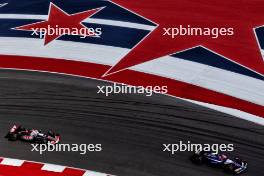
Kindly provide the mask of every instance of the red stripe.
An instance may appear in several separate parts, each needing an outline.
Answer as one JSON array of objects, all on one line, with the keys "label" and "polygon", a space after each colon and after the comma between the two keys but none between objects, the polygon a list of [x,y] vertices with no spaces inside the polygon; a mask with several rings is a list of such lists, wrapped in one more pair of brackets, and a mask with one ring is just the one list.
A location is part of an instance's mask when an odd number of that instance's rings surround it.
[{"label": "red stripe", "polygon": [[44,164],[38,163],[34,163],[26,161],[22,164],[21,168],[22,166],[24,169],[33,170],[41,170],[41,168],[42,168]]},{"label": "red stripe", "polygon": [[18,176],[19,174],[18,172],[17,174],[15,173],[19,170],[16,170],[20,167],[11,166],[3,165],[0,164],[0,175],[3,176]]},{"label": "red stripe", "polygon": [[0,175],[3,176],[82,176],[85,172],[85,170],[69,168],[66,168],[63,172],[59,172],[45,171],[40,169],[44,166],[44,164],[31,162],[25,161],[22,166],[15,166],[1,165],[0,163]]},{"label": "red stripe", "polygon": [[[111,75],[103,79],[138,86],[142,85],[143,86],[167,85],[169,89],[169,94],[175,96],[199,101],[236,109],[256,115],[264,118],[264,106],[259,105],[227,95],[196,86],[186,83],[170,79],[135,71],[130,70],[126,70],[117,74]],[[43,71],[63,73],[82,76],[93,78],[102,79],[101,76],[111,67],[97,64],[63,60],[59,59],[45,58],[30,57],[20,56],[8,56],[0,55],[0,67],[5,68],[11,68]]]},{"label": "red stripe", "polygon": [[33,168],[28,167],[22,167],[12,166],[8,166],[0,165],[0,175],[5,176],[65,176],[63,173],[47,171],[42,171],[44,170],[34,168],[36,165],[34,164],[36,163],[32,163],[32,166]]},{"label": "red stripe", "polygon": [[66,176],[81,176],[86,172],[84,170],[74,169],[70,168],[67,168],[63,171],[63,175]]}]

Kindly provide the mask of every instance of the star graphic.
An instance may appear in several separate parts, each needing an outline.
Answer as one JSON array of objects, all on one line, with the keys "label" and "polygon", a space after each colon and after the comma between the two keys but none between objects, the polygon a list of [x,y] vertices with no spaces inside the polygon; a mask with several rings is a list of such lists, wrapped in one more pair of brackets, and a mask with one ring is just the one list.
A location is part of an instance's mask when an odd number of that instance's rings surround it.
[{"label": "star graphic", "polygon": [[[54,4],[50,3],[49,11],[48,16],[48,20],[30,24],[25,25],[14,28],[16,30],[20,30],[35,31],[40,32],[44,30],[42,29],[48,29],[49,28],[54,30],[61,31],[62,32],[52,32],[48,33],[47,31],[44,35],[45,35],[44,40],[44,45],[46,45],[56,39],[62,36],[63,35],[70,35],[72,34],[82,36],[95,36],[96,34],[91,30],[82,24],[82,21],[92,16],[97,13],[105,7],[103,7],[89,10],[73,14],[69,14],[64,11]],[[59,30],[61,29],[66,29],[64,30]]]},{"label": "star graphic", "polygon": [[[264,64],[260,49],[255,33],[254,28],[264,25],[264,1],[256,0],[245,1],[239,0],[209,0],[184,0],[143,0],[139,1],[129,0],[115,0],[113,1],[151,20],[159,25],[147,38],[140,43],[129,53],[102,76],[106,76],[126,69],[133,66],[162,57],[163,56],[182,51],[200,45],[231,60],[247,67],[264,75]],[[168,28],[179,27],[179,25],[206,28],[234,28],[234,35],[230,36],[221,36],[217,38],[212,38],[209,36],[178,36],[173,39],[168,36],[164,36],[164,28]]]}]

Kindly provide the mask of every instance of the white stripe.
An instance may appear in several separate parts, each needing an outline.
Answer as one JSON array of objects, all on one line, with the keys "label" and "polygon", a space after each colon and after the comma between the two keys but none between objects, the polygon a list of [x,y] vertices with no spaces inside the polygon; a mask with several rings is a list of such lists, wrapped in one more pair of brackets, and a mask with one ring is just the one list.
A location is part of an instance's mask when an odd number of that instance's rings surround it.
[{"label": "white stripe", "polygon": [[128,22],[119,21],[109,20],[100,19],[90,18],[86,19],[88,20],[84,20],[84,22],[98,24],[114,26],[124,27],[136,29],[139,29],[151,31],[155,29],[156,27],[157,26],[153,26],[141,24]]},{"label": "white stripe", "polygon": [[66,167],[64,166],[57,165],[51,164],[46,164],[40,169],[42,170],[56,172],[63,172]]},{"label": "white stripe", "polygon": [[264,50],[262,49],[261,48],[261,53],[264,58]]},{"label": "white stripe", "polygon": [[[264,105],[264,81],[256,79],[232,72],[205,65],[189,61],[168,56],[161,58],[132,67],[131,69],[143,72],[165,77],[195,85],[232,96],[241,99],[261,105]],[[0,38],[0,42],[1,54],[31,56],[63,59],[86,62],[108,65],[112,66],[127,54],[130,50],[117,47],[81,43],[75,42],[55,40],[46,46],[43,46],[43,40],[38,39],[12,38]]]},{"label": "white stripe", "polygon": [[132,69],[143,72],[161,76],[184,82],[202,87],[218,92],[222,93],[241,99],[261,105],[264,105],[264,81],[263,81],[232,72],[201,64],[194,62],[189,61],[168,56],[161,58],[132,67]]},{"label": "white stripe", "polygon": [[67,41],[63,41],[55,40],[47,45],[45,47],[43,43],[45,41],[42,39],[18,38],[6,37],[0,37],[0,42],[1,54],[10,55],[34,56],[39,57],[53,58],[77,61],[96,63],[107,65],[112,65],[118,61],[126,55],[129,51],[129,49],[120,48],[116,47],[101,45],[90,44],[82,43]]},{"label": "white stripe", "polygon": [[82,175],[85,176],[111,176],[109,174],[105,174],[97,172],[91,171],[87,171]]},{"label": "white stripe", "polygon": [[[155,26],[147,25],[143,24],[128,22],[111,20],[91,18],[89,18],[85,20],[82,22],[97,24],[107,25],[114,26],[131,28],[138,29],[147,30],[151,31],[155,29],[157,27]],[[0,14],[0,19],[24,19],[41,20],[47,20],[48,18],[48,16],[46,15],[33,15],[15,14]]]},{"label": "white stripe", "polygon": [[24,162],[24,160],[13,159],[5,158],[1,161],[1,163],[0,164],[3,165],[17,166],[21,166]]},{"label": "white stripe", "polygon": [[206,103],[192,100],[180,98],[182,99],[199,105],[212,109],[228,114],[229,114],[244,120],[250,121],[257,124],[264,126],[264,118],[247,113],[236,109],[220,106]]}]

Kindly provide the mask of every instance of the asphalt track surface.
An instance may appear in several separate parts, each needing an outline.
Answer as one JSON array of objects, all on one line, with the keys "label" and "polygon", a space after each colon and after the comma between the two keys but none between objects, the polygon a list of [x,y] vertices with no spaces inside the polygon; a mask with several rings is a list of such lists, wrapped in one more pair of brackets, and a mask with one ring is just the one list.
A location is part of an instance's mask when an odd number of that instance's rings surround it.
[{"label": "asphalt track surface", "polygon": [[102,143],[104,151],[84,155],[74,152],[52,152],[41,155],[36,152],[31,152],[31,147],[28,143],[18,142],[10,142],[4,139],[0,139],[0,156],[58,164],[92,170],[123,176],[194,176],[198,175],[205,176],[221,176],[226,175],[221,170],[205,166],[195,166],[189,160],[190,152],[180,152],[173,155],[162,151],[162,143],[177,143],[181,140],[186,141],[190,140],[194,143],[235,143],[235,152],[229,154],[233,156],[239,155],[249,162],[249,171],[242,175],[255,176],[264,176],[263,166],[264,160],[264,127],[221,113],[170,97],[161,95],[156,95],[149,97],[142,95],[116,95],[107,97],[101,94],[97,94],[97,85],[109,85],[110,83],[88,79],[54,74],[18,71],[0,70],[0,133],[3,137],[13,123],[19,123],[28,128],[32,127],[44,130],[53,129],[58,131],[62,136],[62,143]]}]

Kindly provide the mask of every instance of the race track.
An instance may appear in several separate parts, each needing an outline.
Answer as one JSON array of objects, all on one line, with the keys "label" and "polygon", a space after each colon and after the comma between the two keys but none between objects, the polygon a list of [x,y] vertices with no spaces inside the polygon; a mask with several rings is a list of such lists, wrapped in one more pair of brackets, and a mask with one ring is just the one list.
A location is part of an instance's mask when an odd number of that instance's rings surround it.
[{"label": "race track", "polygon": [[22,124],[26,127],[32,127],[44,130],[53,129],[58,131],[62,136],[62,143],[102,143],[104,151],[85,155],[70,152],[56,152],[46,153],[41,156],[36,152],[31,152],[31,147],[28,143],[18,142],[10,142],[1,137],[0,142],[0,156],[44,162],[76,167],[122,176],[194,176],[198,175],[205,176],[221,176],[225,175],[221,170],[204,166],[193,165],[189,160],[190,152],[181,152],[171,155],[162,151],[162,143],[177,143],[181,140],[186,141],[190,140],[194,143],[235,143],[235,152],[230,155],[238,155],[245,159],[249,162],[249,171],[242,175],[249,176],[263,176],[264,150],[264,127],[211,110],[174,98],[161,95],[156,95],[149,97],[142,95],[116,95],[107,97],[97,93],[97,85],[108,85],[109,83],[83,78],[44,73],[18,71],[0,70],[0,135],[4,136],[12,124],[17,123]]}]

